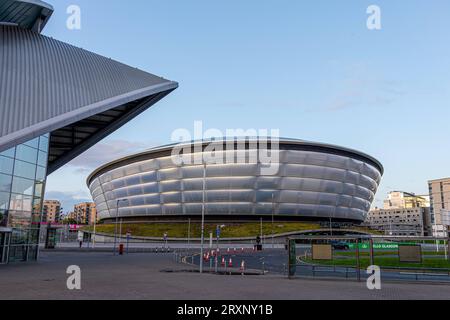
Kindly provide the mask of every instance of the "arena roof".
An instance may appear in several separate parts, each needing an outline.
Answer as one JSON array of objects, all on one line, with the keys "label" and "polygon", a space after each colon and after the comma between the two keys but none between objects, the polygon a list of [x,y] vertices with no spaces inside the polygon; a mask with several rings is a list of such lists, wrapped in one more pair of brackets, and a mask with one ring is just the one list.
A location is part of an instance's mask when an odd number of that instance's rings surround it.
[{"label": "arena roof", "polygon": [[[345,156],[363,161],[371,165],[381,172],[382,176],[384,173],[384,167],[378,160],[373,157],[362,152],[347,148],[329,144],[286,138],[279,138],[279,149],[286,149],[310,151],[323,152],[338,155]],[[143,152],[118,159],[102,166],[89,175],[87,179],[87,185],[89,186],[92,180],[99,175],[122,166],[132,163],[155,158],[170,156],[172,151],[175,146],[179,146],[180,144],[172,144],[154,148]],[[249,137],[251,138],[223,138],[208,140],[186,142],[180,145],[191,145],[201,143],[204,148],[212,142],[219,143],[223,142],[224,144],[231,139],[237,143],[239,141],[245,141],[248,147],[251,141],[256,141],[259,139]],[[270,146],[270,137],[267,141]]]}]

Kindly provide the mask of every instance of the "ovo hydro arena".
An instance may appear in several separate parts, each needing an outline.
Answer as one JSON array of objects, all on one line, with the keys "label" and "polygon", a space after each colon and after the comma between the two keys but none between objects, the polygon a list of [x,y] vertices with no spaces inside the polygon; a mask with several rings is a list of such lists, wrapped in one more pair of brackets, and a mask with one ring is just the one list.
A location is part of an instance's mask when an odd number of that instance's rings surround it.
[{"label": "ovo hydro arena", "polygon": [[98,210],[99,217],[104,223],[113,222],[117,218],[130,223],[161,221],[185,221],[189,219],[201,219],[203,213],[207,221],[230,221],[239,222],[273,218],[278,221],[319,221],[332,219],[337,222],[362,223],[373,201],[384,171],[382,164],[373,157],[358,151],[333,145],[290,139],[264,140],[244,138],[211,140],[207,140],[163,146],[117,160],[98,168],[87,178],[87,183]]}]

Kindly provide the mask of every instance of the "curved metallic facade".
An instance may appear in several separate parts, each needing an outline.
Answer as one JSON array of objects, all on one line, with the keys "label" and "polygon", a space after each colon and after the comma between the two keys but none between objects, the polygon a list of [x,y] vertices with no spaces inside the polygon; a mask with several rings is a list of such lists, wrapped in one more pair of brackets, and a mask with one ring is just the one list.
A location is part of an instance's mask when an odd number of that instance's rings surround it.
[{"label": "curved metallic facade", "polygon": [[[101,219],[115,218],[118,210],[118,216],[122,218],[135,219],[147,217],[158,217],[162,219],[173,217],[195,217],[202,214],[203,190],[205,190],[205,212],[207,216],[226,217],[237,220],[252,217],[271,216],[273,211],[277,221],[284,218],[295,219],[332,219],[350,221],[363,221],[372,203],[383,173],[383,167],[376,159],[359,152],[335,146],[286,139],[281,141],[279,147],[279,166],[278,173],[274,175],[261,175],[261,163],[247,163],[192,165],[175,165],[171,155],[172,146],[162,147],[116,161],[99,168],[88,179],[88,184]],[[231,150],[221,152],[231,152],[235,156],[246,156],[253,151],[251,146],[247,145],[246,151]],[[118,200],[123,200],[117,209]]]}]

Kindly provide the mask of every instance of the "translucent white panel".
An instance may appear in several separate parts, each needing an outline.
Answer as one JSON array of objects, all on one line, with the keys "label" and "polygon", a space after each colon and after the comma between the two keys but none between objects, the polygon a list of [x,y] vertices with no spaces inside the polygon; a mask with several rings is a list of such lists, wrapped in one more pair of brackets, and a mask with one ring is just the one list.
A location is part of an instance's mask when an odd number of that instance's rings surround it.
[{"label": "translucent white panel", "polygon": [[242,190],[244,191],[232,191],[229,193],[231,201],[234,202],[251,202],[255,201],[255,191],[246,191]]},{"label": "translucent white panel", "polygon": [[206,201],[211,202],[223,202],[230,201],[231,194],[229,192],[219,191],[207,191],[206,194]]},{"label": "translucent white panel", "polygon": [[295,191],[283,190],[282,192],[281,190],[279,197],[278,202],[283,203],[283,202],[288,203],[295,203],[300,202],[300,200],[302,197],[303,193]]},{"label": "translucent white panel", "polygon": [[372,192],[376,191],[377,187],[377,183],[371,178],[367,176],[361,175],[360,177],[359,184],[364,187],[372,191]]},{"label": "translucent white panel", "polygon": [[271,215],[273,206],[272,203],[267,203],[267,202],[265,203],[257,203],[255,207],[255,214],[264,215]]},{"label": "translucent white panel", "polygon": [[161,202],[160,195],[158,194],[154,194],[152,195],[147,195],[143,196],[144,200],[146,205],[159,205]]},{"label": "translucent white panel", "polygon": [[241,203],[208,203],[206,206],[208,215],[209,214],[214,214],[212,213],[221,214],[219,213],[226,214],[243,214],[248,215],[252,214],[253,210],[253,208],[252,204],[248,203],[249,204]]},{"label": "translucent white panel", "polygon": [[[316,179],[302,179],[301,184],[300,190],[307,191],[317,191],[317,192],[321,191],[321,186],[323,182],[322,180]],[[291,188],[285,188],[288,189],[293,189]]]},{"label": "translucent white panel", "polygon": [[341,186],[343,186],[343,194],[350,195],[350,196],[354,196],[356,192],[356,186],[352,184],[345,183]]},{"label": "translucent white panel", "polygon": [[281,178],[276,176],[272,176],[274,177],[259,177],[257,178],[256,187],[258,189],[271,189],[275,190],[280,188],[281,186]]},{"label": "translucent white panel", "polygon": [[191,190],[203,190],[203,179],[191,179],[187,180],[183,180],[183,186],[184,190],[190,191]]},{"label": "translucent white panel", "polygon": [[186,204],[184,205],[186,214],[201,214],[202,210],[202,205],[200,204]]},{"label": "translucent white panel", "polygon": [[360,175],[357,173],[351,171],[347,171],[347,173],[346,178],[344,182],[352,184],[358,184],[359,178]]},{"label": "translucent white panel", "polygon": [[161,182],[160,184],[161,188],[161,192],[168,192],[177,191],[181,191],[181,182],[179,181],[172,181],[168,182]]},{"label": "translucent white panel", "polygon": [[316,212],[317,216],[328,217],[333,217],[335,212],[335,206],[317,205],[317,209]]},{"label": "translucent white panel", "polygon": [[127,188],[128,194],[128,196],[136,196],[141,195],[143,194],[142,185],[138,185],[136,186],[135,186]]},{"label": "translucent white panel", "polygon": [[139,164],[140,172],[146,172],[155,171],[159,169],[161,169],[157,160],[151,159],[153,160],[150,160],[142,162]]},{"label": "translucent white panel", "polygon": [[127,215],[129,216],[133,215],[134,216],[144,216],[148,214],[148,208],[144,207],[134,207],[130,209],[129,208]]},{"label": "translucent white panel", "polygon": [[117,199],[126,198],[128,195],[128,189],[126,188],[120,188],[122,189],[118,189],[114,191],[114,198]]},{"label": "translucent white panel", "polygon": [[257,190],[256,193],[256,200],[257,202],[266,203],[272,203],[272,201],[276,202],[279,198],[279,191],[261,190]]},{"label": "translucent white panel", "polygon": [[336,206],[337,202],[337,198],[338,198],[336,194],[324,193],[320,193],[318,199],[318,203],[320,203],[322,205]]},{"label": "translucent white panel", "polygon": [[319,203],[319,195],[321,194],[314,192],[307,192],[303,191],[301,192],[300,193],[300,197],[293,201],[291,202],[296,202],[304,204],[315,204]]},{"label": "translucent white panel", "polygon": [[347,158],[347,165],[348,169],[354,172],[361,172],[361,171],[363,164],[361,161],[351,158]]},{"label": "translucent white panel", "polygon": [[164,158],[159,158],[158,160],[160,169],[163,169],[177,167],[177,166],[173,161],[172,157],[166,157]]},{"label": "translucent white panel", "polygon": [[141,180],[139,175],[135,175],[131,176],[128,176],[124,179],[127,186],[132,186],[141,184]]},{"label": "translucent white panel", "polygon": [[149,194],[158,193],[159,191],[158,183],[151,183],[147,184],[144,184],[142,187],[143,194]]},{"label": "translucent white panel", "polygon": [[152,172],[147,172],[141,175],[141,179],[142,183],[158,182],[157,181],[157,175],[156,171],[150,171]]},{"label": "translucent white panel", "polygon": [[[191,202],[195,203],[196,202],[202,202],[203,200],[203,192],[201,191],[186,191],[182,194],[184,201],[184,202],[188,203]],[[206,195],[205,196],[206,198]]]},{"label": "translucent white panel", "polygon": [[141,171],[139,171],[139,166],[135,164],[133,164],[123,167],[124,172],[124,176],[128,176],[137,174]]},{"label": "translucent white panel", "polygon": [[285,204],[280,204],[277,209],[276,214],[285,215],[296,215],[298,210],[298,206],[299,205],[295,204],[283,203]]},{"label": "translucent white panel", "polygon": [[202,166],[187,166],[189,167],[184,167],[181,169],[182,171],[183,178],[187,179],[196,178],[203,178],[204,174],[204,167]]},{"label": "translucent white panel", "polygon": [[94,199],[95,202],[98,203],[106,202],[105,199],[104,195],[102,194],[99,195],[95,198]]},{"label": "translucent white panel", "polygon": [[99,188],[94,189],[96,190],[91,191],[92,197],[94,198],[101,194],[102,194],[102,192],[101,188],[97,187]]},{"label": "translucent white panel", "polygon": [[[207,214],[231,214],[236,212],[236,208],[233,203],[232,205],[231,203],[231,207],[229,203],[212,203],[214,204],[209,203],[207,204],[206,205],[206,210]],[[233,208],[233,210],[230,209]]]},{"label": "translucent white panel", "polygon": [[229,178],[208,178],[206,181],[206,190],[213,190],[234,189],[253,189],[255,185],[256,177],[243,177],[245,178],[237,177],[233,177]]},{"label": "translucent white panel", "polygon": [[281,166],[280,171],[279,170],[280,175],[290,177],[303,177],[304,175],[304,170],[305,166],[304,165],[294,164],[285,164]]},{"label": "translucent white panel", "polygon": [[126,185],[125,180],[121,179],[117,180],[112,181],[112,185],[114,189],[116,189],[126,187]]},{"label": "translucent white panel", "polygon": [[227,177],[232,176],[232,165],[228,165],[224,164],[225,165],[208,165],[206,168],[206,176],[209,177]]},{"label": "translucent white panel", "polygon": [[343,183],[335,181],[325,180],[322,182],[322,186],[321,191],[323,192],[330,193],[334,193],[339,194],[343,193]]},{"label": "translucent white panel", "polygon": [[145,201],[146,200],[142,197],[132,197],[128,198],[128,206],[142,206],[146,204]]},{"label": "translucent white panel", "polygon": [[181,205],[165,205],[164,204],[163,209],[164,214],[169,215],[175,215],[173,214],[179,215],[183,214],[183,209]]},{"label": "translucent white panel", "polygon": [[355,196],[364,199],[370,199],[373,194],[367,189],[363,187],[357,186],[356,189]]},{"label": "translucent white panel", "polygon": [[158,171],[159,177],[159,178],[161,181],[166,180],[177,180],[182,178],[182,174],[181,169],[177,168],[173,168],[169,169],[163,169]]},{"label": "translucent white panel", "polygon": [[100,186],[100,183],[98,178],[97,178],[93,180],[89,188],[91,189],[91,190],[96,188]]},{"label": "translucent white panel", "polygon": [[160,197],[161,197],[161,202],[167,204],[177,203],[181,203],[182,201],[181,193],[177,192],[178,193],[162,193]]},{"label": "translucent white panel", "polygon": [[258,165],[256,164],[241,164],[239,165],[232,165],[231,172],[232,172],[232,176],[253,176],[257,175],[259,171],[258,169]]},{"label": "translucent white panel", "polygon": [[346,172],[346,170],[334,168],[326,168],[323,173],[322,179],[337,181],[341,182],[345,180]]},{"label": "translucent white panel", "polygon": [[349,207],[351,206],[353,197],[346,195],[340,195],[338,199],[337,206],[345,207]]},{"label": "translucent white panel", "polygon": [[299,205],[298,206],[298,214],[301,216],[307,216],[309,217],[316,216],[316,210],[318,208],[314,205],[305,204],[301,204]]}]

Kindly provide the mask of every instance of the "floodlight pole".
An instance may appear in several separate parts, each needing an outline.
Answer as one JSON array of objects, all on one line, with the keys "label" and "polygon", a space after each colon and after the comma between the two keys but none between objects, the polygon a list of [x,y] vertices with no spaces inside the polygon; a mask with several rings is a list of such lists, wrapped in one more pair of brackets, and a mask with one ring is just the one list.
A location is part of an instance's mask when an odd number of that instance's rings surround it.
[{"label": "floodlight pole", "polygon": [[206,178],[206,163],[203,163],[203,184],[202,203],[202,212],[201,231],[201,243],[200,262],[200,273],[203,273],[203,262],[204,242],[204,232],[205,212],[205,198]]}]

